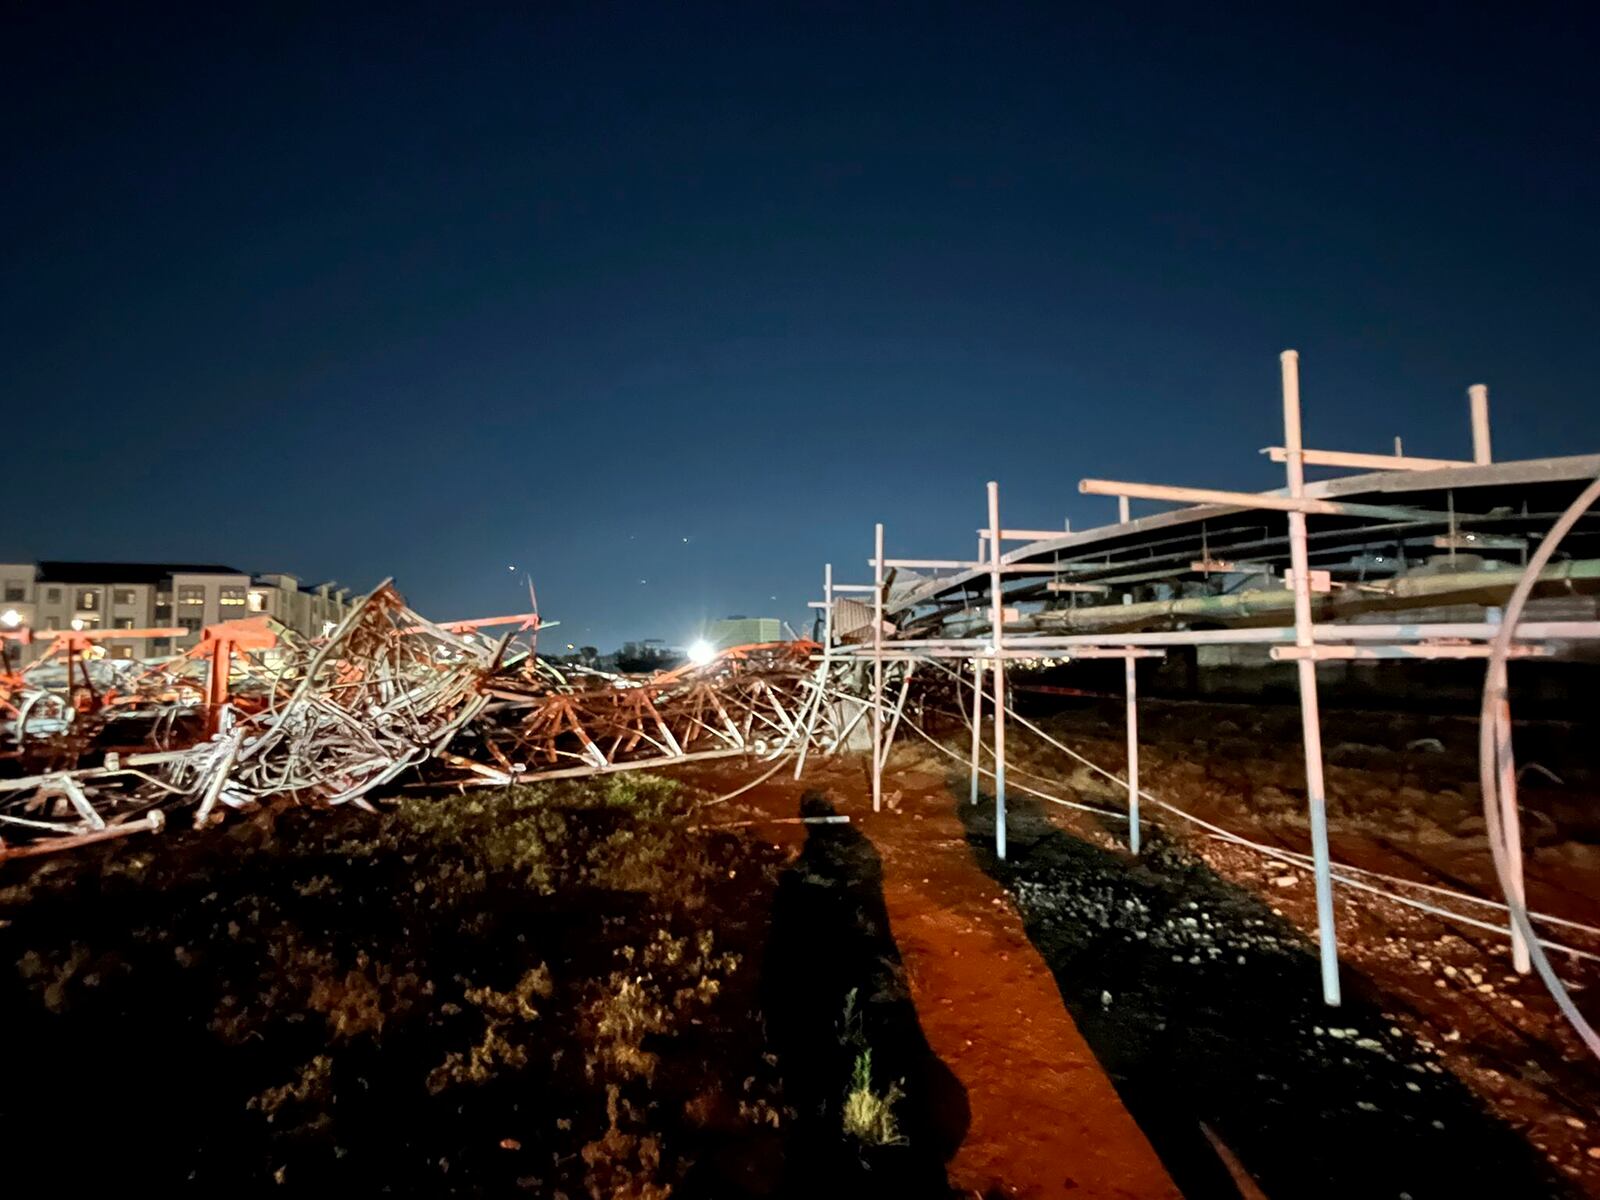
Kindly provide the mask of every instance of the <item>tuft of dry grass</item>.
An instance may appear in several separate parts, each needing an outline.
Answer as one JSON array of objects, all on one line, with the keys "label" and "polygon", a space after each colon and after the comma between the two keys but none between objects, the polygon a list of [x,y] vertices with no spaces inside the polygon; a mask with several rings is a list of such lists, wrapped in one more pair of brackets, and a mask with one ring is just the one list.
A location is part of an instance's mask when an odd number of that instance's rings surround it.
[{"label": "tuft of dry grass", "polygon": [[845,1133],[866,1145],[875,1146],[903,1145],[907,1140],[900,1134],[894,1112],[894,1106],[904,1095],[898,1083],[891,1083],[885,1092],[880,1093],[872,1086],[872,1049],[866,1048],[856,1056],[850,1088],[845,1097],[842,1120]]}]

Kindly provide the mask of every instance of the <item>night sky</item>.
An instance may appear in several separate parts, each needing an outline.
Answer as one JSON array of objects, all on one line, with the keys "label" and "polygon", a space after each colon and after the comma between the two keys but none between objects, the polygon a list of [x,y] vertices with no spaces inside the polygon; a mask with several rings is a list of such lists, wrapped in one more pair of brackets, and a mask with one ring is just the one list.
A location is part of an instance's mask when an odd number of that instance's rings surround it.
[{"label": "night sky", "polygon": [[1110,518],[1116,502],[1076,494],[1081,475],[1264,489],[1283,477],[1255,451],[1280,440],[1277,351],[1299,347],[1312,446],[1468,456],[1465,385],[1490,384],[1497,458],[1600,450],[1595,353],[1600,322],[1600,45],[1592,7],[1389,6],[1288,14],[1289,6],[803,5],[246,6],[127,5],[118,12],[37,2],[4,10],[1,324],[10,514],[0,557],[210,560],[366,587],[391,574],[418,608],[441,619],[521,610],[529,571],[565,642],[684,641],[708,615],[782,615],[798,628],[830,557],[843,581],[867,579],[873,520],[886,522],[891,554],[969,556],[988,478],[999,478],[1008,526],[1082,526]]}]

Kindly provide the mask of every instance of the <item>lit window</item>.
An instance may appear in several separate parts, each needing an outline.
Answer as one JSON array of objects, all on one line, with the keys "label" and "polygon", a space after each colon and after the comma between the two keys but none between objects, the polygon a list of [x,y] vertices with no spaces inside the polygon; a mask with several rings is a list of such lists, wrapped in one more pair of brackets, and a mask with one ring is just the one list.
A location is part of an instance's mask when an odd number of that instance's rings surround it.
[{"label": "lit window", "polygon": [[265,612],[267,608],[267,596],[264,591],[252,590],[248,594],[249,608],[251,612]]},{"label": "lit window", "polygon": [[76,596],[76,609],[81,612],[92,612],[99,610],[99,591],[92,589],[79,589]]},{"label": "lit window", "polygon": [[178,590],[179,606],[203,606],[205,601],[205,590],[203,586],[197,585],[181,585]]},{"label": "lit window", "polygon": [[235,586],[224,586],[219,589],[219,604],[224,607],[244,607],[246,603],[246,592],[244,588]]}]

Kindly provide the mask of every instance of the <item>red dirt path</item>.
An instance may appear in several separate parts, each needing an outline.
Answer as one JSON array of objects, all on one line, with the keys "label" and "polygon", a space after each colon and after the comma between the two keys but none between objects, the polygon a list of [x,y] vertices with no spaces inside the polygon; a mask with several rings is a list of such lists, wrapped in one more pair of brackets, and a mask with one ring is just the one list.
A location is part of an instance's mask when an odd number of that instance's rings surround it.
[{"label": "red dirt path", "polygon": [[[803,793],[822,789],[872,842],[882,860],[884,897],[921,1025],[930,1045],[966,1089],[972,1117],[966,1137],[947,1167],[951,1184],[967,1194],[1033,1198],[1176,1197],[1180,1194],[1069,1016],[1047,964],[1026,937],[1020,918],[999,888],[972,858],[943,779],[930,773],[896,771],[883,813],[873,816],[861,766],[809,766],[803,785],[782,774],[737,798],[741,817],[795,818]],[[804,825],[761,824],[760,835],[797,849],[806,834]],[[697,771],[690,778],[711,791],[737,785],[737,779]]]}]

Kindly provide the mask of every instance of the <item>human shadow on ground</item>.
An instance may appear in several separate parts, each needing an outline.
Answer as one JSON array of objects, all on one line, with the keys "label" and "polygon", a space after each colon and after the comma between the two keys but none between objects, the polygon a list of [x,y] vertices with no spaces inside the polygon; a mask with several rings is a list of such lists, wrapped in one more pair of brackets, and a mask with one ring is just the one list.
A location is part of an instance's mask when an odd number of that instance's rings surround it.
[{"label": "human shadow on ground", "polygon": [[[922,1031],[891,930],[882,888],[882,865],[870,841],[848,823],[811,824],[803,852],[778,881],[762,986],[770,1041],[779,1056],[787,1103],[797,1114],[786,1148],[785,1192],[792,1195],[935,1196],[949,1194],[944,1165],[964,1138],[970,1121],[966,1090],[930,1047]],[[903,1093],[894,1103],[895,1135],[890,1144],[873,1144],[843,1133],[844,1105],[866,1055],[872,1088],[881,1097],[895,1088]],[[813,793],[802,801],[803,816],[838,817],[831,805]]]},{"label": "human shadow on ground", "polygon": [[956,805],[976,861],[1014,898],[1030,938],[1049,965],[1074,1020],[1178,1186],[1189,1198],[1240,1194],[1204,1131],[1207,1127],[1233,1152],[1267,1195],[1275,1197],[1460,1197],[1466,1195],[1567,1196],[1571,1190],[1520,1136],[1488,1112],[1473,1094],[1383,1014],[1405,1002],[1386,998],[1365,978],[1345,967],[1341,1008],[1323,1006],[1313,945],[1255,894],[1235,886],[1157,832],[1137,863],[1065,832],[1050,821],[1034,800],[1008,796],[1007,860],[995,858],[992,797]]}]

